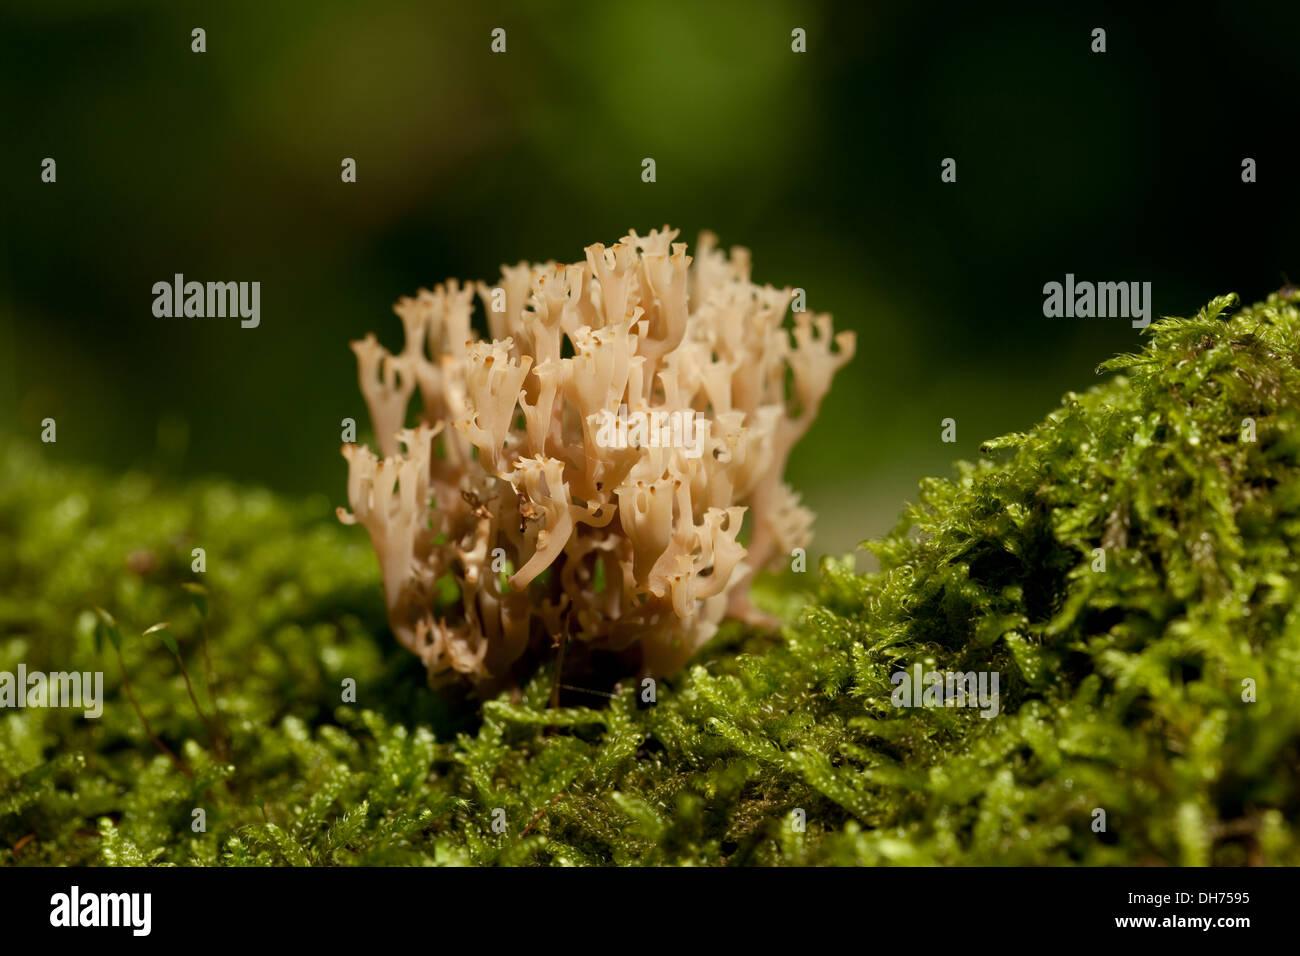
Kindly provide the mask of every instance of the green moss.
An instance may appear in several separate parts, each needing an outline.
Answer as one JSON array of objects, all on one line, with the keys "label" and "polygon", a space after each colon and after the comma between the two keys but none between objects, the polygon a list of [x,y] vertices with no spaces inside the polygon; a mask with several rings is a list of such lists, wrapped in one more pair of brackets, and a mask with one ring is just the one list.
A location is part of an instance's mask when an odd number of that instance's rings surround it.
[{"label": "green moss", "polygon": [[[54,709],[0,710],[0,863],[210,864],[523,863],[1281,863],[1300,864],[1294,821],[1300,808],[1300,373],[1297,299],[1277,297],[1229,316],[1234,301],[1220,298],[1195,318],[1153,324],[1145,351],[1107,364],[1124,375],[1066,401],[1035,429],[989,443],[984,461],[960,467],[955,480],[928,480],[894,533],[873,545],[881,571],[858,576],[843,562],[824,563],[810,596],[769,581],[759,599],[790,622],[781,638],[730,628],[684,675],[659,683],[655,706],[639,706],[634,683],[565,692],[561,709],[547,707],[555,678],[545,669],[523,688],[483,704],[427,691],[420,667],[387,636],[376,569],[365,537],[334,525],[326,501],[296,503],[214,482],[178,489],[53,466],[29,446],[4,445],[0,479],[0,669],[104,670],[108,702],[100,721]],[[1003,694],[995,720],[965,708],[894,708],[890,675],[918,663],[935,670],[998,671]],[[201,650],[202,619],[182,584],[200,577],[206,586],[217,695],[230,738],[228,760],[189,697],[176,656],[144,629],[166,619],[203,708],[210,707]],[[121,625],[123,661],[146,718],[189,771],[183,774],[151,743],[125,694],[112,648],[96,650],[94,606],[106,607]],[[206,549],[207,574],[190,572],[191,548]],[[357,681],[357,704],[341,703],[343,679]],[[207,832],[192,832],[193,809],[205,809]],[[1257,701],[1243,702],[1243,679],[1255,681]],[[1093,832],[1094,810],[1106,810],[1106,832]],[[1257,441],[1243,440],[1243,418],[1253,419]]]}]

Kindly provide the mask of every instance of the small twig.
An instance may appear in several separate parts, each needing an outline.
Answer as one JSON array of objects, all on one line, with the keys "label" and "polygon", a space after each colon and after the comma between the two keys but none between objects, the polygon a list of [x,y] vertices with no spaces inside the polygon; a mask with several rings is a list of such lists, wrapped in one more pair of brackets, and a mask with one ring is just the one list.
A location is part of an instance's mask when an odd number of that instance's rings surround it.
[{"label": "small twig", "polygon": [[1215,824],[1212,829],[1215,836],[1221,838],[1248,835],[1253,835],[1257,832],[1259,825],[1257,818],[1244,817],[1231,821]]},{"label": "small twig", "polygon": [[618,700],[618,696],[614,694],[587,688],[564,684],[558,685],[563,689],[583,693],[599,696],[612,700]]},{"label": "small twig", "polygon": [[16,857],[24,848],[36,839],[36,833],[28,833],[17,841],[12,847],[12,851]]},{"label": "small twig", "polygon": [[538,809],[525,827],[521,832],[520,837],[525,837],[530,833],[546,814],[563,796],[563,791],[555,794],[548,802]]}]

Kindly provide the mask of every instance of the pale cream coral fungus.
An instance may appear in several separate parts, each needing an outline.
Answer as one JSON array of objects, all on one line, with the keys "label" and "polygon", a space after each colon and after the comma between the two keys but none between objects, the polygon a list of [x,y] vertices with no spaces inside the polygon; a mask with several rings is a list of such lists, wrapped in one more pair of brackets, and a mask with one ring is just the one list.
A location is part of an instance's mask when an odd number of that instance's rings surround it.
[{"label": "pale cream coral fungus", "polygon": [[[782,479],[791,450],[811,425],[835,373],[855,351],[852,332],[832,333],[830,316],[798,313],[784,326],[793,290],[752,284],[747,250],[720,251],[712,234],[702,235],[694,261],[667,228],[587,247],[584,263],[503,266],[499,285],[447,283],[396,303],[407,340],[400,354],[390,354],[371,336],[352,344],[382,457],[354,444],[343,447],[349,465],[348,510],[339,509],[341,521],[364,525],[380,558],[390,622],[400,641],[423,660],[432,679],[464,675],[478,683],[503,678],[531,646],[566,637],[604,650],[639,648],[644,671],[670,674],[713,636],[725,615],[753,618],[746,591],[755,570],[780,564],[810,539],[812,516]],[[655,423],[689,417],[703,448],[645,439],[643,426],[630,442],[611,442],[605,427],[614,415]],[[472,321],[475,291],[483,302],[490,340],[478,340]],[[418,427],[405,428],[409,402],[418,387],[422,412]]]}]

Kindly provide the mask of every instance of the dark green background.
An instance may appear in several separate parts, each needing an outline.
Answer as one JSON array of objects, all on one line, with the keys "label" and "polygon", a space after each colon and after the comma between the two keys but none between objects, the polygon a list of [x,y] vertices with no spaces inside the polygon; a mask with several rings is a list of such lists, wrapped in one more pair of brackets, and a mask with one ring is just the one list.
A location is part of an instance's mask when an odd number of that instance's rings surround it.
[{"label": "dark green background", "polygon": [[[0,175],[0,429],[36,438],[43,417],[58,419],[56,458],[187,474],[216,473],[342,502],[345,468],[338,454],[340,418],[366,419],[347,342],[373,329],[393,347],[401,340],[392,300],[449,276],[491,279],[502,261],[581,258],[583,245],[671,222],[693,243],[702,227],[753,250],[757,280],[806,287],[810,306],[859,331],[859,352],[790,467],[790,478],[819,513],[819,547],[839,551],[886,527],[918,478],[975,453],[981,439],[1036,422],[1065,390],[1089,385],[1097,362],[1140,341],[1127,321],[1043,319],[1041,285],[1073,271],[1080,279],[1153,281],[1156,314],[1186,314],[1224,290],[1255,298],[1300,275],[1296,235],[1298,157],[1289,149],[1297,84],[1297,15],[1281,4],[1161,8],[743,2],[439,4],[407,2],[169,3],[16,0],[0,13]],[[243,331],[236,320],[154,319],[151,285],[178,272],[194,279],[262,282],[262,327]],[[1258,159],[1260,182],[1240,183],[1241,157]],[[958,419],[957,445],[939,442],[941,418]],[[1089,53],[1092,27],[1108,29],[1108,53]],[[339,182],[342,157],[357,158],[359,183]],[[508,53],[489,53],[489,31],[507,28]],[[58,184],[39,182],[43,157],[57,158]],[[957,158],[958,183],[940,183],[939,162]],[[207,29],[208,53],[190,53],[192,27]],[[808,53],[791,53],[790,30],[807,29]],[[641,183],[640,160],[655,157],[659,181]]]}]

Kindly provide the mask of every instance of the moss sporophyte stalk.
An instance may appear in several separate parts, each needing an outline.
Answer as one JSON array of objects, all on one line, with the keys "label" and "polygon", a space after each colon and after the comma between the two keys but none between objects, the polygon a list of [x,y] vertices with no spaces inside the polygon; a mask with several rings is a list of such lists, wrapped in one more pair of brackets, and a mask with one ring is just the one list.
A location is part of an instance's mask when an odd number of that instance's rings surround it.
[{"label": "moss sporophyte stalk", "polygon": [[[54,465],[27,445],[6,445],[0,470],[0,670],[104,672],[103,717],[50,707],[0,710],[0,864],[1083,864],[1300,865],[1295,822],[1300,811],[1300,315],[1293,290],[1242,309],[1224,296],[1190,318],[1152,321],[1141,351],[1105,363],[1106,381],[1075,394],[1028,430],[988,442],[978,461],[923,483],[893,532],[870,544],[880,570],[859,575],[848,560],[828,560],[808,575],[757,576],[752,600],[784,625],[776,632],[727,618],[678,673],[659,677],[655,705],[643,706],[629,671],[584,685],[610,696],[555,691],[558,655],[545,655],[500,693],[424,688],[424,665],[387,637],[389,609],[369,541],[332,521],[324,506],[212,481],[171,488],[137,473],[115,478]],[[996,717],[973,706],[924,706],[926,674],[956,675],[978,704],[980,674],[999,675]],[[207,548],[206,614],[200,617],[185,589],[194,541]],[[895,706],[896,674],[922,672],[922,706]],[[210,704],[202,646],[206,626],[216,693]],[[143,629],[164,620],[176,651]],[[477,423],[518,433],[512,416]],[[356,704],[340,703],[343,681],[355,682]]]}]

